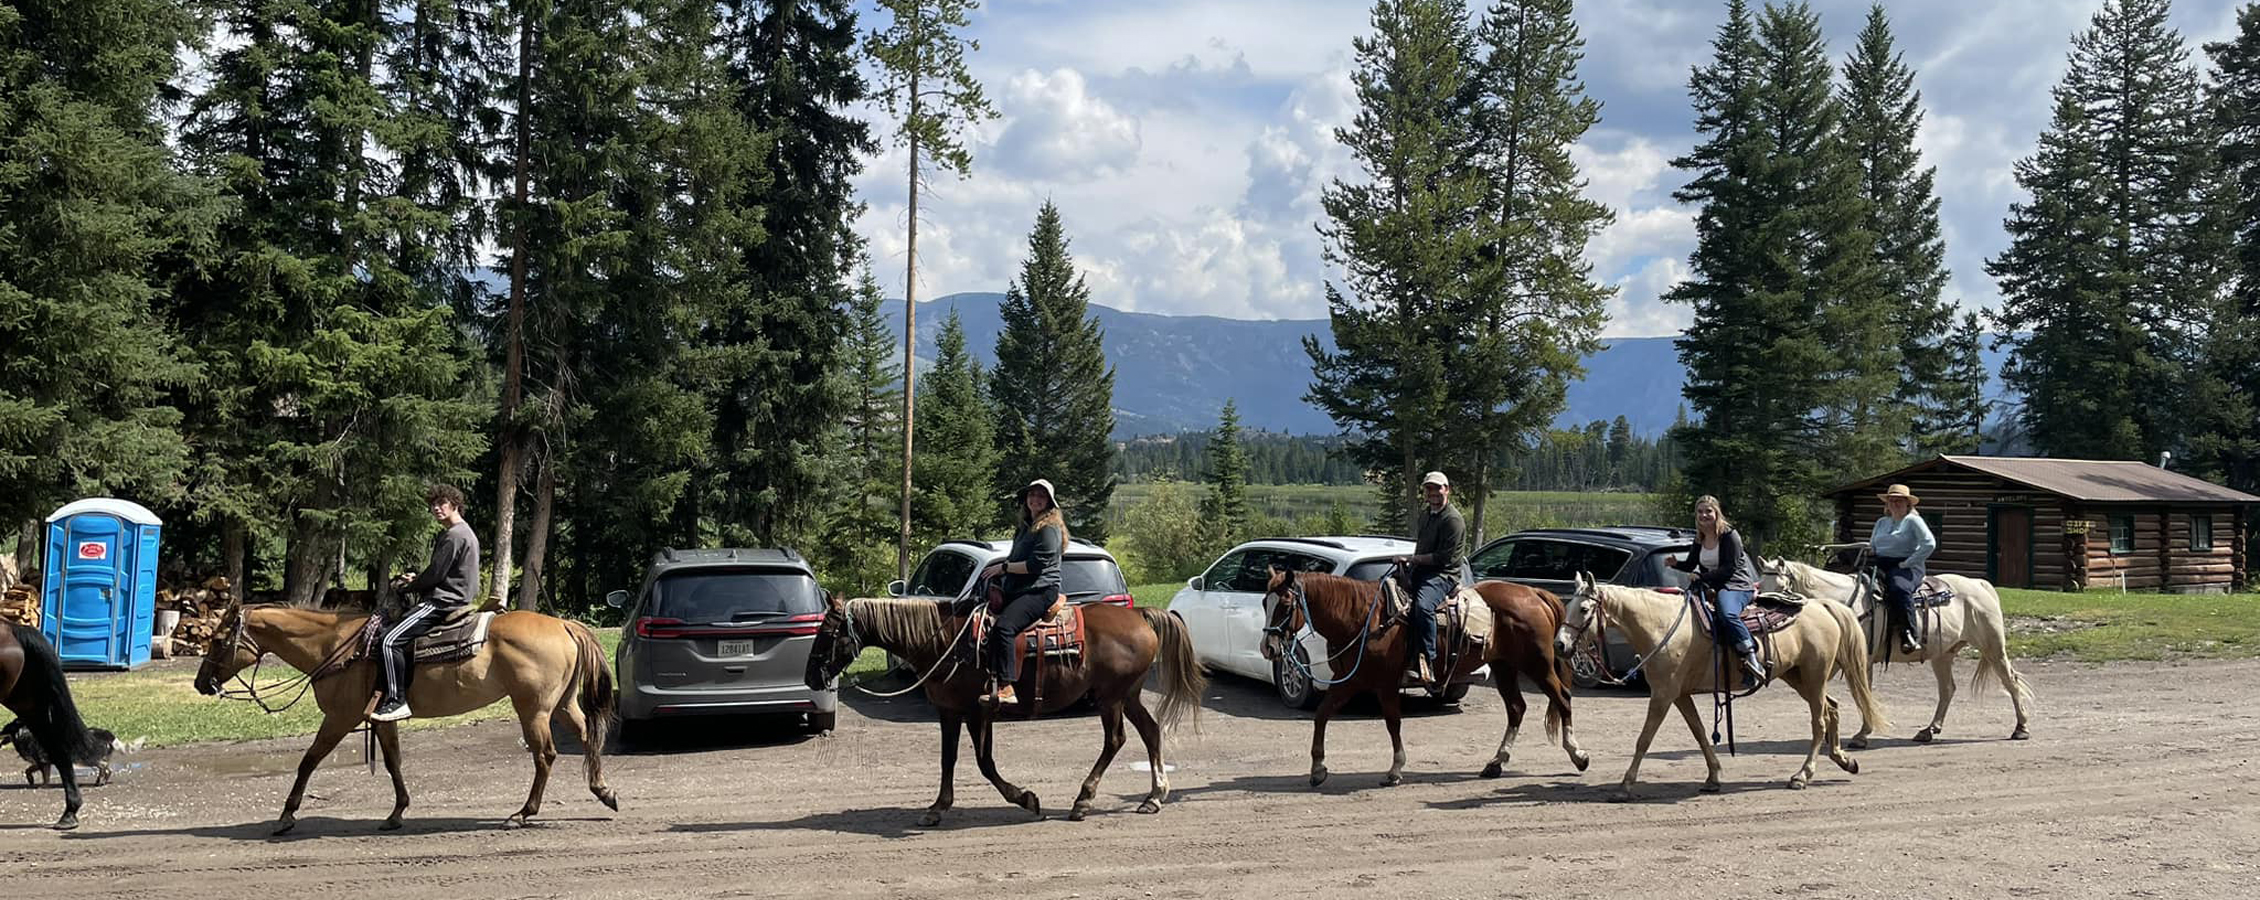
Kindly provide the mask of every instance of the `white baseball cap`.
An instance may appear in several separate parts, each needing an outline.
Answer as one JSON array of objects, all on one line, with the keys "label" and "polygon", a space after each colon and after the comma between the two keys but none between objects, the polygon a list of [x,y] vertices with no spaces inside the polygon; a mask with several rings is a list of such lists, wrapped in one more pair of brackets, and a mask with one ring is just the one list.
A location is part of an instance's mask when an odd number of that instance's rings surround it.
[{"label": "white baseball cap", "polygon": [[1431,471],[1425,475],[1422,482],[1422,486],[1432,485],[1437,485],[1449,488],[1450,484],[1448,477],[1442,471]]}]

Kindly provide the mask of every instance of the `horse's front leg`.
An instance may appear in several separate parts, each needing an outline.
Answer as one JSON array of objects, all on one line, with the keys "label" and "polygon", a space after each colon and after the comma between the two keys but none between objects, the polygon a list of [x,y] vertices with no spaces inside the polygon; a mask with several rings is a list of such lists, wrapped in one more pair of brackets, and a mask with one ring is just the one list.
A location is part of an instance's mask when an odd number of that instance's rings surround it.
[{"label": "horse's front leg", "polygon": [[1943,724],[1956,691],[1954,668],[1956,654],[1947,649],[1942,651],[1930,661],[1938,686],[1938,703],[1929,726],[1918,732],[1912,739],[1919,743],[1927,743],[1943,730]]},{"label": "horse's front leg", "polygon": [[[1616,794],[1610,798],[1616,803],[1634,799],[1633,789],[1642,761],[1652,742],[1665,713],[1673,702],[1664,685],[1651,685],[1652,692],[1650,706],[1629,765]],[[1691,702],[1688,708],[1692,710]]]},{"label": "horse's front leg", "polygon": [[1069,821],[1081,821],[1088,812],[1103,775],[1126,740],[1126,730],[1124,726],[1124,710],[1120,700],[1105,704],[1101,711],[1104,736],[1101,752],[1072,806],[1068,817]]},{"label": "horse's front leg", "polygon": [[1401,732],[1402,717],[1401,713],[1402,693],[1397,690],[1385,689],[1379,692],[1379,704],[1383,713],[1393,752],[1391,768],[1386,772],[1381,781],[1381,786],[1396,786],[1403,782],[1402,774],[1406,763],[1406,754]]},{"label": "horse's front leg", "polygon": [[296,823],[295,813],[301,806],[307,785],[313,772],[342,739],[356,727],[365,711],[360,708],[325,711],[325,717],[314,739],[302,757],[294,784],[273,834],[282,835],[292,830]]},{"label": "horse's front leg", "polygon": [[1721,777],[1722,766],[1713,744],[1703,728],[1699,713],[1692,697],[1683,694],[1674,703],[1690,728],[1696,743],[1702,750],[1707,766],[1707,777],[1701,791],[1714,793],[1721,790]]},{"label": "horse's front leg", "polygon": [[939,824],[943,812],[951,808],[954,802],[954,768],[957,762],[961,732],[964,722],[960,715],[945,710],[941,712],[940,721],[942,739],[941,756],[941,783],[937,797],[919,821],[921,827],[931,827]]},{"label": "horse's front leg", "polygon": [[1343,687],[1328,691],[1315,712],[1311,752],[1310,784],[1315,787],[1320,785],[1328,778],[1329,772],[1324,764],[1325,752],[1325,736],[1328,722],[1337,710],[1347,702],[1351,691]]},{"label": "horse's front leg", "polygon": [[394,830],[401,827],[403,813],[411,803],[402,772],[397,722],[386,722],[373,724],[383,757],[395,794],[395,805],[390,815],[380,826],[380,830]]},{"label": "horse's front leg", "polygon": [[998,771],[993,758],[994,718],[986,712],[973,714],[970,724],[974,734],[977,766],[1007,802],[1015,804],[1041,818],[1043,814],[1040,800],[1034,792],[1022,788],[1004,779]]},{"label": "horse's front leg", "polygon": [[[57,761],[55,765],[63,784],[65,799],[65,809],[52,827],[57,830],[75,830],[79,824],[78,813],[82,805],[82,798],[68,743],[58,725],[51,726],[18,738],[36,741],[51,760]],[[45,776],[44,769],[41,774],[44,786]]]}]

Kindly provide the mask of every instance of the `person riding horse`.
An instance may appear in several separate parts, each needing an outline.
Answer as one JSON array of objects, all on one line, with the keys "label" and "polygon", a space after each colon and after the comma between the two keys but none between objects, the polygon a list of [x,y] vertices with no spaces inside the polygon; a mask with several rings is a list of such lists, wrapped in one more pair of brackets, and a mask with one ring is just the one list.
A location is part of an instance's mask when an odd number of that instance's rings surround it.
[{"label": "person riding horse", "polygon": [[478,538],[463,517],[464,498],[459,489],[449,485],[435,485],[427,490],[428,509],[444,529],[433,541],[431,559],[422,573],[412,578],[404,575],[393,580],[394,587],[406,593],[422,592],[422,600],[387,627],[380,642],[383,676],[378,685],[378,703],[368,718],[379,723],[397,721],[414,715],[406,702],[414,665],[412,643],[470,605],[480,580],[480,547]]},{"label": "person riding horse", "polygon": [[1019,703],[1014,686],[1006,680],[1012,669],[1015,641],[1019,634],[1045,618],[1060,599],[1062,554],[1070,539],[1050,481],[1039,478],[1022,489],[1019,498],[1022,508],[1021,522],[1007,558],[982,570],[982,580],[1001,577],[1000,585],[1006,600],[1001,610],[995,612],[987,637],[985,664],[994,687],[981,701],[1002,706]]},{"label": "person riding horse", "polygon": [[1706,494],[1696,501],[1695,511],[1698,540],[1697,552],[1684,560],[1666,556],[1666,564],[1679,571],[1698,574],[1696,583],[1712,595],[1719,614],[1716,618],[1719,634],[1715,636],[1721,644],[1731,644],[1741,658],[1742,672],[1748,685],[1754,686],[1766,681],[1766,673],[1758,658],[1756,642],[1741,618],[1742,611],[1754,598],[1759,585],[1757,573],[1742,545],[1739,535],[1724,516],[1719,500]]},{"label": "person riding horse", "polygon": [[1425,474],[1422,485],[1427,507],[1416,522],[1415,553],[1395,558],[1395,563],[1413,589],[1414,602],[1408,614],[1413,640],[1412,661],[1421,682],[1434,689],[1438,684],[1436,612],[1455,587],[1454,578],[1465,562],[1465,526],[1460,512],[1449,502],[1450,482],[1444,473],[1436,471]]},{"label": "person riding horse", "polygon": [[1912,513],[1920,501],[1906,484],[1892,484],[1878,498],[1883,501],[1887,514],[1875,521],[1869,545],[1886,601],[1895,617],[1902,653],[1918,654],[1923,647],[1916,632],[1914,597],[1924,580],[1927,560],[1937,548],[1937,542],[1922,517]]}]

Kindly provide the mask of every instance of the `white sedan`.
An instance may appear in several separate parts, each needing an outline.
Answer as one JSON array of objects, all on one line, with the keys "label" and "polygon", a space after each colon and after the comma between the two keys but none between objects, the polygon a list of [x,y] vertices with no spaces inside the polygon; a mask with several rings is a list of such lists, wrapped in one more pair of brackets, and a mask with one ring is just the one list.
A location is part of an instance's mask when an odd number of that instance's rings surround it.
[{"label": "white sedan", "polygon": [[[1209,668],[1272,683],[1283,704],[1300,709],[1315,709],[1323,695],[1323,682],[1335,677],[1326,661],[1329,651],[1323,638],[1306,629],[1299,637],[1296,651],[1308,667],[1262,658],[1259,648],[1267,616],[1264,593],[1273,566],[1375,581],[1387,574],[1395,557],[1413,553],[1413,543],[1399,538],[1360,536],[1340,537],[1274,538],[1245,542],[1223,555],[1204,574],[1189,579],[1168,606],[1185,621],[1199,661]],[[1462,698],[1470,686],[1463,681],[1449,686],[1441,696],[1449,702]]]}]

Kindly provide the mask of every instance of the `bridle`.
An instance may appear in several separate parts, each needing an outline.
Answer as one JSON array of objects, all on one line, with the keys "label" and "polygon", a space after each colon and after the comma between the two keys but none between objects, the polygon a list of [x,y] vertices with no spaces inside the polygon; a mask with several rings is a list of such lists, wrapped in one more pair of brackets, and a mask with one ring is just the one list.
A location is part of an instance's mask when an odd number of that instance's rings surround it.
[{"label": "bridle", "polygon": [[[883,698],[899,697],[916,690],[929,681],[945,662],[950,664],[950,672],[942,677],[945,682],[955,675],[960,663],[959,654],[954,651],[958,643],[963,640],[975,617],[969,614],[932,666],[910,685],[897,691],[885,692],[874,691],[857,682],[850,685],[866,695]],[[836,641],[846,641],[850,651],[848,657],[851,661],[865,650],[862,637],[853,617],[851,601],[843,601],[838,607],[837,625],[834,624],[833,611],[828,609],[824,627],[833,628],[832,638]]]},{"label": "bridle", "polygon": [[[223,699],[252,701],[268,714],[276,714],[290,709],[306,696],[315,681],[343,669],[343,664],[354,648],[355,640],[349,636],[314,670],[262,686],[257,681],[267,652],[246,632],[247,612],[239,606],[234,611],[234,622],[224,649],[219,655],[206,658],[232,658],[241,650],[247,649],[255,655],[248,678],[240,668],[230,680],[239,688],[222,687],[215,695]],[[279,706],[270,705],[262,694],[289,691],[295,688],[296,692],[288,701]]]},{"label": "bridle", "polygon": [[[1262,631],[1266,638],[1279,638],[1282,659],[1294,666],[1315,686],[1335,686],[1351,680],[1362,666],[1370,634],[1377,625],[1379,608],[1388,577],[1395,575],[1393,570],[1377,586],[1355,637],[1357,656],[1349,672],[1337,679],[1318,679],[1310,664],[1296,657],[1297,642],[1293,639],[1290,629],[1295,617],[1299,615],[1307,628],[1313,620],[1306,595],[1298,578],[1292,582],[1287,592],[1293,603],[1290,615],[1276,625],[1268,621]],[[1330,666],[1350,649],[1346,647],[1332,653],[1323,660]],[[1277,596],[1276,591],[1265,594],[1267,598]]]},{"label": "bridle", "polygon": [[[1612,672],[1608,664],[1606,649],[1606,625],[1607,611],[1599,592],[1601,585],[1595,581],[1572,595],[1574,600],[1589,604],[1584,622],[1571,630],[1570,642],[1573,652],[1583,643],[1601,683],[1612,686],[1627,686],[1649,659],[1666,648],[1687,619],[1692,603],[1699,602],[1691,595],[1680,606],[1679,613],[1670,627],[1649,653],[1637,657],[1621,677]],[[1593,640],[1584,641],[1589,629]],[[1594,592],[1588,598],[1586,590]]]}]

